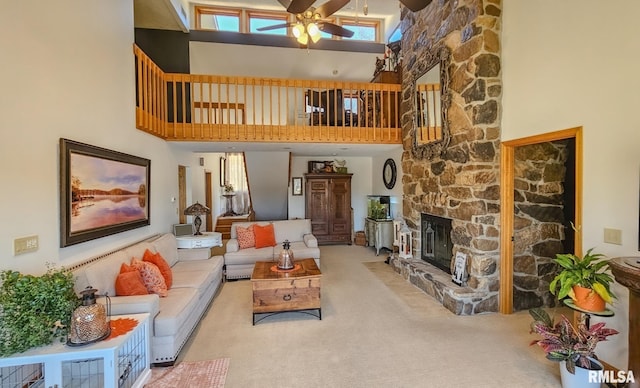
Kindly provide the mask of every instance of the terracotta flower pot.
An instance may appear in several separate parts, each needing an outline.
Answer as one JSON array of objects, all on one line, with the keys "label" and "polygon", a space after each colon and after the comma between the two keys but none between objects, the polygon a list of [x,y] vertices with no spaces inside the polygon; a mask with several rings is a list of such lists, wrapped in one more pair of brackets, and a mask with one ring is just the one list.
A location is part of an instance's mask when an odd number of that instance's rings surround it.
[{"label": "terracotta flower pot", "polygon": [[575,295],[575,299],[574,302],[576,306],[584,310],[596,312],[600,312],[605,310],[606,304],[603,298],[593,290],[589,288],[585,288],[580,286],[573,286],[573,291]]}]

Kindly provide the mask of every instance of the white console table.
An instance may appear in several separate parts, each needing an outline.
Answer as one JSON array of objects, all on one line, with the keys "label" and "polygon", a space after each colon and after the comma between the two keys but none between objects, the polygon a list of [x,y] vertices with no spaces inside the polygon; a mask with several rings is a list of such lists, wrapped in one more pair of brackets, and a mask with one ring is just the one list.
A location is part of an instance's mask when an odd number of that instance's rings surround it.
[{"label": "white console table", "polygon": [[149,314],[134,314],[110,317],[111,319],[124,318],[131,318],[138,321],[137,326],[129,332],[113,338],[82,346],[71,346],[58,342],[0,359],[0,386],[42,386],[46,388],[81,387],[143,387],[150,375]]},{"label": "white console table", "polygon": [[177,247],[182,249],[203,248],[208,248],[216,246],[222,247],[222,234],[218,232],[203,232],[201,235],[183,236],[176,237],[177,243]]},{"label": "white console table", "polygon": [[379,255],[380,249],[383,247],[393,251],[394,233],[393,224],[393,220],[374,220],[366,217],[365,222],[365,234],[368,246],[374,246],[376,249],[376,255]]}]

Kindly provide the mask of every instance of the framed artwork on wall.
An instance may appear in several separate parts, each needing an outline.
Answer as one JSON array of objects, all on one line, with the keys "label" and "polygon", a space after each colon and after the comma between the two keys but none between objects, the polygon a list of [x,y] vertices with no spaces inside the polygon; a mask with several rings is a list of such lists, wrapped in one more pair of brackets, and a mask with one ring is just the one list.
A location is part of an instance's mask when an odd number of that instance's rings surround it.
[{"label": "framed artwork on wall", "polygon": [[295,196],[300,196],[303,194],[302,183],[302,177],[293,177],[292,180],[292,195]]},{"label": "framed artwork on wall", "polygon": [[60,246],[64,247],[136,228],[150,225],[150,161],[151,160],[61,138],[60,144]]}]

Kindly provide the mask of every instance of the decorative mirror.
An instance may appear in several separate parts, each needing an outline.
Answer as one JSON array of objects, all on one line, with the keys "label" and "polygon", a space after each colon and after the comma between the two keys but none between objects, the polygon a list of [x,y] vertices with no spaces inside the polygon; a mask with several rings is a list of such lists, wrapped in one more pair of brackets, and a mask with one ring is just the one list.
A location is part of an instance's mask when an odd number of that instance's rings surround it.
[{"label": "decorative mirror", "polygon": [[449,80],[449,74],[448,70],[450,59],[450,50],[444,46],[429,53],[416,64],[415,76],[412,81],[410,89],[412,97],[412,105],[414,114],[413,127],[413,136],[414,140],[412,150],[415,157],[429,159],[439,155],[445,150],[450,140],[447,112],[450,105]]},{"label": "decorative mirror", "polygon": [[387,189],[392,189],[395,185],[397,177],[397,171],[395,161],[390,158],[385,161],[383,168],[383,180],[384,184]]}]

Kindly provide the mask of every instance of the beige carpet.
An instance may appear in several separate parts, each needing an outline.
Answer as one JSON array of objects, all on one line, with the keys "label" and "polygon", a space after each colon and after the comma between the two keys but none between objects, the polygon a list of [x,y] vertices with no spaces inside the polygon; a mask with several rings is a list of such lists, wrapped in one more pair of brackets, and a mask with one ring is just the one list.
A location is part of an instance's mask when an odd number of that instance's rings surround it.
[{"label": "beige carpet", "polygon": [[225,284],[180,356],[182,360],[191,361],[232,358],[226,381],[226,387],[449,387],[560,387],[558,364],[545,360],[543,351],[528,344],[535,336],[529,333],[530,318],[526,312],[509,315],[487,314],[476,316],[456,316],[396,274],[384,263],[385,255],[375,256],[375,249],[353,246],[321,246],[322,294],[322,320],[303,314],[289,313],[272,316],[252,326],[252,304],[251,285],[249,281],[229,282]]},{"label": "beige carpet", "polygon": [[224,388],[229,364],[228,358],[214,360],[193,362],[181,362],[173,367],[161,368],[152,368],[150,381],[144,386],[148,388]]}]

